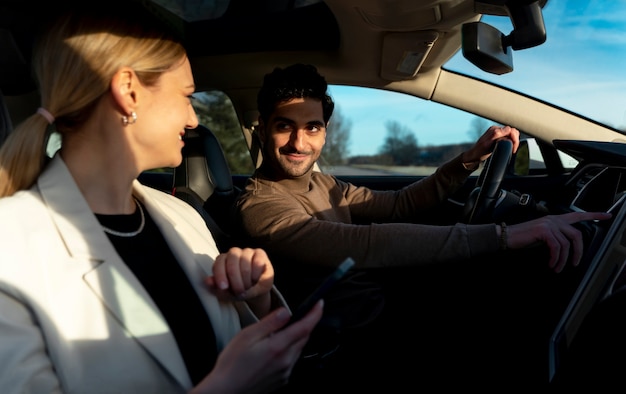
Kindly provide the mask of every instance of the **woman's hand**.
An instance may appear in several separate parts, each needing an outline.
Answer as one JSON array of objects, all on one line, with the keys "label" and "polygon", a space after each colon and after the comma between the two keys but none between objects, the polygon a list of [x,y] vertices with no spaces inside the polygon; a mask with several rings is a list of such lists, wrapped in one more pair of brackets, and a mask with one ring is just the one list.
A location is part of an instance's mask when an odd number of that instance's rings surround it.
[{"label": "woman's hand", "polygon": [[227,253],[222,253],[216,257],[213,267],[213,276],[208,276],[205,281],[212,291],[219,299],[229,301],[247,301],[257,316],[263,316],[269,312],[271,300],[270,295],[274,279],[274,272],[273,267],[265,251],[261,249],[243,248],[232,247]]},{"label": "woman's hand", "polygon": [[[258,322],[246,327],[233,338],[220,354],[213,370],[200,384],[193,389],[191,393],[265,393],[270,392],[286,384],[297,361],[312,331],[321,318],[323,309],[323,301],[319,301],[305,317],[281,330],[289,320],[290,316],[289,312],[283,307],[277,309]],[[254,387],[254,391],[249,390]]]}]

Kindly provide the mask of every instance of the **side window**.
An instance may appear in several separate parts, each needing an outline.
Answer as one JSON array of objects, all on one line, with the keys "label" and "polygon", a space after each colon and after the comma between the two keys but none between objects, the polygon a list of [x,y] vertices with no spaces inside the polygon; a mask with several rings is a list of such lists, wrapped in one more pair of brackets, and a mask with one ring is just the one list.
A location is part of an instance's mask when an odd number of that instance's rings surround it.
[{"label": "side window", "polygon": [[[428,175],[434,172],[437,167],[456,156],[473,145],[489,126],[498,123],[464,111],[414,97],[406,94],[377,89],[330,85],[329,91],[335,103],[335,111],[332,116],[327,132],[326,142],[319,164],[321,171],[339,175]],[[534,165],[545,168],[539,149],[533,146],[530,153]],[[575,167],[575,159],[562,157],[564,166],[569,169]]]},{"label": "side window", "polygon": [[335,102],[335,111],[331,119],[327,133],[326,144],[319,164],[321,171],[342,175],[428,175],[434,172],[437,167],[469,148],[477,139],[493,122],[443,105],[423,100],[406,94],[376,89],[331,85],[329,91]]},{"label": "side window", "polygon": [[210,129],[216,136],[220,142],[225,153],[232,175],[250,175],[254,170],[254,166],[245,141],[236,113],[230,100],[227,95],[220,91],[215,90],[194,94],[193,106],[198,117],[199,123],[204,125]]},{"label": "side window", "polygon": [[[491,124],[498,123],[457,109],[424,100],[405,94],[378,89],[331,85],[329,91],[335,102],[335,109],[328,128],[326,142],[318,164],[321,171],[338,175],[403,175],[422,176],[431,174],[442,164],[469,148]],[[193,104],[200,123],[208,127],[216,134],[225,152],[231,171],[235,175],[250,175],[255,169],[235,111],[228,96],[220,91],[214,90],[194,94]],[[531,142],[529,151],[532,169],[541,171],[545,166],[540,150]],[[565,168],[575,168],[576,160],[560,152]]]},{"label": "side window", "polygon": [[562,162],[565,169],[571,170],[575,168],[579,162],[578,160],[567,154],[563,152],[559,151],[559,156]]},{"label": "side window", "polygon": [[[526,142],[524,149],[527,149],[528,161],[528,169],[531,174],[538,174],[545,173],[546,169],[545,161],[536,139],[522,133],[519,139]],[[557,151],[559,157],[564,169],[571,170],[577,166],[578,160],[563,152]]]}]

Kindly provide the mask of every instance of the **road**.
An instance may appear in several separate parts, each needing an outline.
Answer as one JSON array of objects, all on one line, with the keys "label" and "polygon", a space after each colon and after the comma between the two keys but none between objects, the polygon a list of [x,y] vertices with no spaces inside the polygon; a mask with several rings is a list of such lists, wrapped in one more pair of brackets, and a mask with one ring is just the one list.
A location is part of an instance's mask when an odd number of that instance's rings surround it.
[{"label": "road", "polygon": [[428,175],[434,172],[435,167],[398,167],[374,168],[369,168],[349,166],[325,166],[323,169],[324,172],[332,174],[336,176],[350,175],[351,176],[377,176],[410,175]]}]

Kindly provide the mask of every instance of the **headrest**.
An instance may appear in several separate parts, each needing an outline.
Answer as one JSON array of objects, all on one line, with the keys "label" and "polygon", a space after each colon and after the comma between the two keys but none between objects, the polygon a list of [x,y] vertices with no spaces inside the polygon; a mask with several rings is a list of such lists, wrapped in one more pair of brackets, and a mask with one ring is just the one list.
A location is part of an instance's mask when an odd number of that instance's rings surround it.
[{"label": "headrest", "polygon": [[221,196],[229,196],[235,193],[229,166],[221,146],[215,135],[206,126],[200,125],[194,129],[187,130],[184,138],[185,144],[182,151],[184,161],[175,169],[174,182],[174,187],[187,187],[194,191],[205,201],[214,193]]},{"label": "headrest", "polygon": [[2,145],[12,130],[12,124],[11,120],[6,103],[5,102],[4,97],[0,89],[0,146]]},{"label": "headrest", "polygon": [[36,85],[31,74],[30,65],[17,44],[11,32],[0,27],[0,53],[2,56],[0,59],[0,90],[4,91],[6,95],[16,95],[28,93],[36,89]]}]

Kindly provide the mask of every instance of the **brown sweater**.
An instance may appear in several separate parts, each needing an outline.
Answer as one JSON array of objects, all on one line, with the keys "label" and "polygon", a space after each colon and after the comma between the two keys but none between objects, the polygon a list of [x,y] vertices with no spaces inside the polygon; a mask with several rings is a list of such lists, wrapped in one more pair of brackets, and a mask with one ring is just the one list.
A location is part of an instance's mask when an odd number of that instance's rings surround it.
[{"label": "brown sweater", "polygon": [[250,178],[237,204],[237,211],[244,233],[254,245],[266,249],[269,254],[281,259],[292,259],[306,264],[337,265],[347,256],[351,256],[359,267],[402,266],[460,260],[498,250],[498,239],[495,224],[442,226],[405,223],[418,221],[419,213],[442,202],[464,183],[472,171],[465,170],[459,156],[438,168],[434,174],[397,191],[377,191],[344,182],[331,175],[312,171],[298,178],[273,181],[269,168],[262,167]]}]

